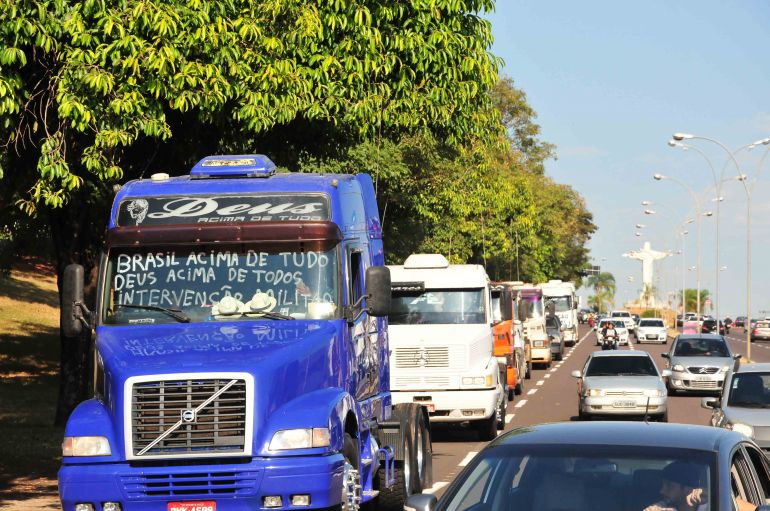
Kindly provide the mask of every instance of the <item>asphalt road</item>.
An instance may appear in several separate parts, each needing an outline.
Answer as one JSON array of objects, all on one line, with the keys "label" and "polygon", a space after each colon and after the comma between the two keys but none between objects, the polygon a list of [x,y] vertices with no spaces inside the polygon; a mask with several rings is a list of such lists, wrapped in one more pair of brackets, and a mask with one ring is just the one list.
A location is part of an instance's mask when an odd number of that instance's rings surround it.
[{"label": "asphalt road", "polygon": [[[580,329],[580,341],[575,347],[566,349],[563,361],[553,363],[550,369],[535,368],[531,379],[525,381],[524,392],[509,403],[505,430],[541,423],[577,420],[577,409],[578,403],[576,381],[570,374],[573,370],[581,370],[589,354],[598,349],[595,334],[583,324]],[[433,425],[433,460],[434,486],[427,491],[440,495],[451,481],[485,444],[477,439],[477,433],[471,429],[459,426]],[[669,422],[707,425],[711,412],[700,407],[701,398],[710,394],[694,396],[669,396]],[[670,348],[671,337],[666,345],[658,344],[637,344],[632,335],[629,346],[620,349],[642,349],[651,353],[659,369],[665,368],[665,360],[659,355]],[[733,353],[747,354],[744,329],[735,329],[727,336]],[[753,362],[770,362],[770,342],[754,342],[750,353]]]}]

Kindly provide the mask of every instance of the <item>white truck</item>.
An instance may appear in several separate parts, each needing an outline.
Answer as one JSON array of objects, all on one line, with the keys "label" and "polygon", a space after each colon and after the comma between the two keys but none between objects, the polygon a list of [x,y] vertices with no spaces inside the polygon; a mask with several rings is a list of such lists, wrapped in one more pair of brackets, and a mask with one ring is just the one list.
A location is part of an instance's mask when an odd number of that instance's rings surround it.
[{"label": "white truck", "polygon": [[393,404],[416,402],[426,408],[432,422],[473,422],[481,439],[490,440],[505,426],[506,401],[498,361],[493,354],[492,313],[490,302],[490,280],[481,265],[453,265],[441,254],[411,254],[402,265],[390,266],[392,293],[391,311],[389,315],[390,377]]},{"label": "white truck", "polygon": [[513,281],[513,289],[517,291],[519,302],[519,315],[522,322],[526,345],[529,346],[528,358],[530,367],[535,364],[541,364],[550,367],[552,359],[551,349],[546,328],[546,315],[542,289],[533,284]]},{"label": "white truck", "polygon": [[554,312],[559,319],[563,328],[563,338],[566,346],[574,346],[578,339],[578,302],[575,285],[571,282],[564,282],[560,280],[550,280],[546,283],[539,284],[540,289],[543,291],[543,296],[547,307],[552,303]]}]

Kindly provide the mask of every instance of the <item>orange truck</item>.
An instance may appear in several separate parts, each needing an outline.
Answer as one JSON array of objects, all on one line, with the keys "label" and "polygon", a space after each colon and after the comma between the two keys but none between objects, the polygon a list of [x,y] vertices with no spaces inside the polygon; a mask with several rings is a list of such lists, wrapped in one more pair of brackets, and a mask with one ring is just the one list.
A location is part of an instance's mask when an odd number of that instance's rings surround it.
[{"label": "orange truck", "polygon": [[514,399],[514,394],[521,394],[523,387],[523,380],[527,375],[528,366],[524,350],[524,341],[521,323],[518,317],[517,293],[509,283],[493,283],[491,290],[491,299],[493,318],[494,354],[500,366],[504,368],[507,394],[509,402]]}]

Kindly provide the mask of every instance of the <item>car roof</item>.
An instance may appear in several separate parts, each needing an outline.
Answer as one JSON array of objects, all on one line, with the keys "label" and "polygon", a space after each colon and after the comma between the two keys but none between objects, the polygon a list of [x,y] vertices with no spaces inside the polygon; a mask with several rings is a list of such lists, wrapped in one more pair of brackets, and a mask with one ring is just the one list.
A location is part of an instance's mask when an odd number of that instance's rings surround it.
[{"label": "car roof", "polygon": [[596,351],[591,353],[591,357],[592,356],[596,358],[603,357],[648,357],[650,356],[648,352],[643,350],[604,350],[602,351]]},{"label": "car roof", "polygon": [[659,321],[663,321],[663,318],[659,318],[656,317],[652,318],[641,318],[642,321],[650,320]]},{"label": "car roof", "polygon": [[583,423],[565,422],[527,426],[511,430],[498,437],[491,445],[533,445],[537,444],[566,445],[605,445],[694,449],[713,452],[718,451],[721,442],[737,442],[743,438],[741,434],[725,429],[708,426],[668,423],[652,423],[623,421]]},{"label": "car roof", "polygon": [[721,340],[725,340],[723,336],[716,334],[681,334],[674,340],[698,340],[702,339]]}]

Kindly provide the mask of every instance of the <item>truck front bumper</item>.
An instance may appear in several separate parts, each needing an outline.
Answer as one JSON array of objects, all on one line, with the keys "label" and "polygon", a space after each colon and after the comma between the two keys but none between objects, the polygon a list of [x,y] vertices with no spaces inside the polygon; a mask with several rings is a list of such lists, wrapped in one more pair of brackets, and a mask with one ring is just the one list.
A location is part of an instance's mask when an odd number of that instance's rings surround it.
[{"label": "truck front bumper", "polygon": [[454,423],[472,420],[482,420],[490,417],[495,413],[501,396],[500,390],[496,388],[491,389],[414,392],[404,391],[391,391],[393,404],[416,402],[428,409],[431,422]]},{"label": "truck front bumper", "polygon": [[[240,511],[265,509],[263,499],[267,496],[281,496],[283,505],[272,510],[323,508],[340,505],[344,457],[339,453],[326,456],[312,456],[273,458],[253,458],[247,463],[234,463],[182,465],[160,463],[143,466],[132,466],[127,463],[64,465],[59,472],[59,489],[63,511],[74,511],[77,503],[92,503],[94,511],[101,511],[104,502],[119,502],[123,511],[168,511],[170,502],[200,502],[200,509],[211,509],[209,502],[216,506],[212,511]],[[310,495],[310,506],[291,506],[294,495]]]},{"label": "truck front bumper", "polygon": [[531,361],[534,363],[542,363],[547,364],[551,362],[552,358],[551,350],[550,346],[550,342],[548,342],[546,347],[531,347]]}]

